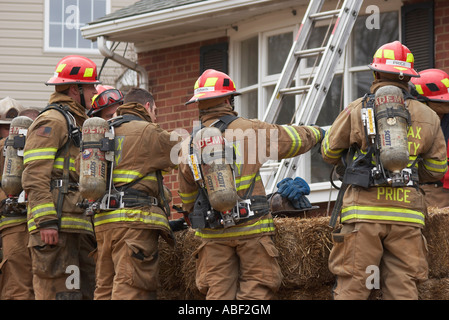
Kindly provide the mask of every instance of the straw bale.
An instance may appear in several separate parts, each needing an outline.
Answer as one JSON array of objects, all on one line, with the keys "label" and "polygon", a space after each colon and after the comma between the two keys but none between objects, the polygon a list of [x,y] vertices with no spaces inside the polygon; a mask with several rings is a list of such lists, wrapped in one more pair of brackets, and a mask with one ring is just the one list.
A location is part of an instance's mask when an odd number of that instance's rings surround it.
[{"label": "straw bale", "polygon": [[420,300],[449,300],[449,278],[444,278],[440,279],[429,279],[419,284],[418,285],[418,295]]},{"label": "straw bale", "polygon": [[[332,299],[332,287],[334,283],[334,277],[328,269],[328,258],[332,246],[331,235],[332,229],[328,226],[329,217],[300,218],[296,217],[274,217],[276,229],[274,240],[279,253],[279,262],[284,278],[282,285],[277,295],[277,299],[298,300],[327,300]],[[196,266],[193,254],[201,242],[194,234],[194,230],[188,229],[174,233],[177,242],[174,248],[168,246],[164,241],[160,241],[160,288],[158,293],[159,299],[204,299],[204,296],[196,289],[195,278]],[[426,221],[426,227],[422,230],[427,239],[429,251],[429,280],[419,284],[419,299],[449,299],[449,210],[435,209],[430,209]],[[371,294],[370,299],[381,299],[379,291]]]},{"label": "straw bale", "polygon": [[423,230],[423,233],[426,238],[428,247],[429,277],[432,278],[444,278],[449,277],[449,209],[442,209],[434,207],[431,207],[426,218],[426,225]]},{"label": "straw bale", "polygon": [[195,279],[195,275],[196,267],[193,253],[200,243],[200,240],[194,236],[195,231],[191,229],[175,232],[176,244],[174,248],[170,247],[165,241],[159,241],[160,261],[160,273],[159,271],[160,285],[158,295],[160,299],[200,299],[203,297],[196,288]]},{"label": "straw bale", "polygon": [[333,284],[331,283],[324,283],[314,287],[303,288],[305,287],[291,288],[282,287],[276,295],[277,300],[333,300],[332,294],[332,290]]},{"label": "straw bale", "polygon": [[332,246],[331,235],[332,230],[328,225],[329,221],[329,217],[318,217],[309,219],[287,218],[274,218],[276,229],[275,242],[276,246],[279,251],[279,263],[284,276],[283,285],[288,288],[293,287],[311,287],[334,280],[333,276],[328,269],[328,257]]}]

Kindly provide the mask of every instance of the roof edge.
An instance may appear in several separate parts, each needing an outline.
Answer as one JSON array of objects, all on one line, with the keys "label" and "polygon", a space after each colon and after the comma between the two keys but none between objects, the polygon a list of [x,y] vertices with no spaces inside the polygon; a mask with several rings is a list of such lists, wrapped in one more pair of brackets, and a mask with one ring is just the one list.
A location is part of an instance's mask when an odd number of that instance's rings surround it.
[{"label": "roof edge", "polygon": [[129,31],[133,29],[140,29],[145,27],[158,26],[179,21],[185,21],[191,19],[197,19],[202,16],[210,15],[217,12],[229,10],[230,8],[235,9],[262,3],[268,3],[276,0],[211,0],[211,1],[195,3],[167,9],[140,14],[93,24],[85,26],[81,29],[82,36],[86,39],[94,40],[100,36],[105,36],[123,31]]}]

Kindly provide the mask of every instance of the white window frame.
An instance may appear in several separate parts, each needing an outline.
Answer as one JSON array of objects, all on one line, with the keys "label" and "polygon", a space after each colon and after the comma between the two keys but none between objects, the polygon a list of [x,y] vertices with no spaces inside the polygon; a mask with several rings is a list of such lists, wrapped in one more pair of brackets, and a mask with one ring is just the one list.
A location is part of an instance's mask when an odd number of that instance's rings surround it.
[{"label": "white window frame", "polygon": [[[243,93],[257,88],[258,92],[258,118],[262,120],[266,108],[271,97],[267,97],[265,87],[276,84],[280,74],[267,76],[265,74],[266,53],[267,37],[273,35],[285,32],[292,31],[295,37],[300,24],[296,24],[281,28],[274,28],[271,30],[262,30],[256,27],[249,28],[246,33],[241,32],[230,36],[230,57],[231,67],[230,74],[233,79],[240,79],[239,50],[239,43],[244,40],[253,37],[257,34],[259,41],[259,68],[258,83],[248,87],[240,89],[237,82],[237,89]],[[348,40],[347,48],[343,54],[345,61],[340,60],[337,66],[335,74],[339,74],[343,75],[343,108],[347,106],[353,100],[353,94],[356,88],[352,86],[354,74],[361,71],[369,71],[368,66],[356,66],[352,67],[351,46],[353,46],[352,36]],[[331,200],[335,200],[337,193],[336,189],[330,196],[331,183],[328,181],[323,182],[310,183],[311,193],[309,199],[312,203],[317,202],[322,202],[327,199]],[[298,174],[307,181],[311,181],[311,160],[310,151],[300,157],[299,169]],[[398,11],[398,20],[399,38],[401,38],[400,26],[401,24],[401,14],[399,10],[390,10],[393,11]],[[237,96],[235,103],[236,111],[240,113],[241,109],[240,101]],[[304,77],[298,73],[301,68],[298,68],[298,72],[294,79],[298,82]],[[299,102],[299,97],[297,97],[295,102]],[[360,16],[365,15],[361,11]],[[340,185],[339,180],[335,184]],[[305,61],[300,62],[305,64]]]},{"label": "white window frame", "polygon": [[[63,48],[52,47],[49,45],[50,41],[50,0],[45,0],[44,9],[44,52],[70,53],[89,54],[99,54],[98,48],[94,48],[90,49],[86,48]],[[111,12],[111,0],[106,0],[106,15]],[[96,0],[92,0],[92,4],[93,2]],[[83,26],[79,26],[79,30],[80,28]]]}]

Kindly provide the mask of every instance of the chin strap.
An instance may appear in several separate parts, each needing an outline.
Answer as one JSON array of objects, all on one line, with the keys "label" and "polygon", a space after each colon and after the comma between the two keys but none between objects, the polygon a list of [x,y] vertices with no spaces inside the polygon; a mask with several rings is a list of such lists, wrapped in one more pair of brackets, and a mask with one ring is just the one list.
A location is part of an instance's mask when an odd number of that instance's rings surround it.
[{"label": "chin strap", "polygon": [[78,88],[80,96],[80,104],[85,108],[87,108],[85,103],[85,99],[82,85],[80,84],[78,84]]}]

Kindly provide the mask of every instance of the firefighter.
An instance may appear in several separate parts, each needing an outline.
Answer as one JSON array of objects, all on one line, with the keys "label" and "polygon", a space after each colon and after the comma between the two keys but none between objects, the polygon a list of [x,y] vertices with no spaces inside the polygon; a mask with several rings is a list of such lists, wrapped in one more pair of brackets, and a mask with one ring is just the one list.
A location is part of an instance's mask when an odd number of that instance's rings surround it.
[{"label": "firefighter", "polygon": [[121,91],[111,86],[103,85],[97,85],[97,95],[95,95],[92,101],[92,107],[87,114],[89,117],[94,116],[98,116],[106,120],[108,120],[114,117],[116,110],[119,106],[123,104],[123,95]]},{"label": "firefighter", "polygon": [[[428,105],[431,109],[435,111],[439,117],[441,122],[441,128],[443,132],[447,147],[449,136],[449,95],[448,91],[449,85],[449,75],[442,70],[436,69],[428,69],[420,72],[419,71],[420,77],[411,79],[412,88],[411,93],[420,101]],[[449,171],[447,171],[443,179],[422,184],[421,187],[425,192],[426,203],[428,207],[437,207],[441,208],[449,206]],[[449,156],[449,149],[447,155]]]},{"label": "firefighter", "polygon": [[29,246],[32,258],[33,284],[36,300],[61,300],[92,299],[95,284],[94,259],[87,255],[95,249],[95,242],[92,222],[76,204],[82,201],[78,186],[79,175],[75,172],[74,161],[79,152],[80,140],[80,129],[87,117],[86,110],[90,109],[93,96],[97,93],[95,85],[100,83],[97,78],[97,67],[93,61],[83,56],[70,55],[60,59],[53,76],[45,84],[54,86],[55,92],[50,96],[49,104],[34,121],[28,130],[23,159],[24,167],[22,185],[28,197],[28,230],[30,234]]},{"label": "firefighter", "polygon": [[34,120],[39,114],[42,109],[41,109],[34,107],[27,107],[20,111],[18,115],[21,116],[26,116]]},{"label": "firefighter", "polygon": [[162,207],[163,194],[161,170],[167,171],[175,166],[170,157],[171,150],[179,141],[178,135],[174,141],[170,139],[171,135],[156,124],[156,110],[154,98],[146,89],[133,88],[124,96],[124,104],[117,108],[117,116],[110,121],[115,133],[115,158],[112,164],[112,188],[106,196],[109,206],[94,215],[94,225],[98,246],[96,262],[96,280],[95,299],[130,300],[140,300],[155,299],[158,283],[159,262],[158,249],[158,240],[160,236],[173,246],[174,238],[167,217],[169,213]]},{"label": "firefighter", "polygon": [[[354,101],[340,113],[326,134],[321,147],[321,152],[326,162],[345,168],[343,182],[347,187],[342,199],[340,214],[341,227],[332,233],[333,245],[329,258],[329,269],[336,277],[336,285],[333,290],[334,298],[338,300],[351,299],[349,300],[368,299],[372,288],[381,288],[382,299],[418,299],[417,283],[428,278],[428,264],[426,258],[426,246],[422,231],[425,222],[426,208],[424,204],[424,195],[417,184],[442,178],[447,169],[447,164],[444,138],[439,126],[439,118],[429,107],[416,100],[410,95],[408,84],[410,78],[420,76],[414,69],[414,58],[409,49],[398,41],[382,45],[374,54],[373,61],[369,66],[374,74],[374,80],[369,92],[376,96],[365,96]],[[405,163],[406,167],[399,172],[401,177],[408,178],[401,183],[389,177],[391,169],[386,169],[386,163],[394,157],[394,153],[380,162],[379,153],[388,148],[378,150],[383,142],[396,143],[404,142],[407,147]],[[379,123],[386,120],[394,128],[400,124],[405,133],[400,139],[393,135],[387,136]],[[379,108],[384,106],[384,102],[393,102],[403,108],[382,113]],[[381,96],[378,92],[387,92],[398,90],[401,95]],[[369,109],[375,110],[376,120],[366,116],[370,113]],[[377,124],[377,136],[372,132],[374,120]],[[379,168],[384,168],[385,172],[378,172]],[[366,115],[362,121],[362,114]]]},{"label": "firefighter", "polygon": [[[6,195],[1,189],[1,198],[2,202],[0,216],[0,230],[2,239],[3,257],[0,267],[1,286],[0,291],[0,300],[34,300],[34,295],[32,283],[31,260],[30,252],[27,248],[29,236],[26,226],[26,209],[23,205],[23,214],[9,214],[4,212],[5,206]],[[9,129],[12,120],[23,112],[24,108],[15,100],[8,97],[0,101],[0,125]],[[6,137],[2,137],[0,141],[0,149],[2,153],[0,156],[0,169],[3,174],[5,157],[3,151],[5,145]]]},{"label": "firefighter", "polygon": [[[278,252],[273,241],[275,228],[259,170],[264,162],[270,159],[279,159],[293,157],[306,152],[322,140],[325,130],[312,126],[276,125],[237,116],[233,106],[234,96],[239,95],[231,78],[224,73],[209,68],[198,79],[194,88],[194,95],[186,104],[196,103],[199,110],[199,120],[206,129],[214,134],[210,129],[217,124],[229,146],[230,158],[222,163],[231,167],[232,173],[224,166],[203,165],[199,154],[194,164],[190,159],[195,154],[192,150],[211,141],[220,145],[221,137],[214,136],[210,140],[206,135],[203,140],[186,139],[181,147],[178,172],[179,192],[183,208],[189,215],[189,220],[202,242],[193,255],[197,258],[196,284],[201,293],[205,294],[207,299],[272,299],[280,286],[283,277],[277,260]],[[225,183],[225,188],[220,190],[208,182],[216,180]],[[261,156],[255,157],[262,149],[266,150],[269,157]],[[202,180],[197,179],[198,171],[202,171]],[[229,207],[221,207],[225,202]],[[194,136],[200,135],[201,129]],[[232,198],[232,192],[237,194]]]},{"label": "firefighter", "polygon": [[0,113],[1,111],[0,120],[0,138],[5,138],[9,135],[9,131],[11,120],[17,116],[24,108],[19,102],[14,99],[10,97],[4,97],[0,102]]}]

